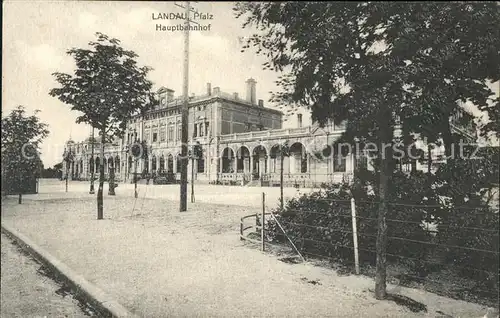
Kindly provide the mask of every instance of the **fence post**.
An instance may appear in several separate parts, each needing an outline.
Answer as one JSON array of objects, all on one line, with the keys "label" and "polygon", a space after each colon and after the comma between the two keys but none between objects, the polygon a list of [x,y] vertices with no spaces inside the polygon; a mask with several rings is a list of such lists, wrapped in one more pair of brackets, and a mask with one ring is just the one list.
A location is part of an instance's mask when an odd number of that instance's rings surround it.
[{"label": "fence post", "polygon": [[265,241],[264,237],[265,231],[264,233],[265,221],[265,194],[263,191],[262,196],[262,211],[261,230],[261,235],[262,247],[262,251],[265,251]]},{"label": "fence post", "polygon": [[359,275],[359,262],[358,245],[357,228],[356,209],[355,202],[354,198],[351,198],[351,209],[352,219],[353,239],[354,251],[355,267],[355,271],[356,275]]}]

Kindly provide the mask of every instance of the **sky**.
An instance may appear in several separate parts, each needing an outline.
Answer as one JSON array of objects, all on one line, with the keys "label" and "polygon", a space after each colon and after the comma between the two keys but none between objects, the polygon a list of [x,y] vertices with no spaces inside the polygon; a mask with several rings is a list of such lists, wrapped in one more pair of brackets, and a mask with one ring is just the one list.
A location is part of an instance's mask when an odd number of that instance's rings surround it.
[{"label": "sky", "polygon": [[[48,167],[60,162],[65,143],[70,137],[79,142],[90,135],[90,126],[75,123],[78,112],[71,110],[71,106],[64,104],[48,94],[51,89],[58,86],[53,77],[52,72],[73,73],[75,60],[65,52],[74,47],[81,48],[88,47],[88,42],[95,40],[95,33],[100,32],[121,40],[123,48],[137,52],[139,65],[148,65],[154,69],[149,76],[157,89],[163,86],[175,90],[176,97],[182,94],[183,63],[183,31],[156,31],[156,24],[165,25],[183,23],[179,20],[152,20],[160,13],[184,13],[183,9],[176,6],[174,2],[116,1],[3,1],[2,104],[2,114],[7,113],[18,105],[24,105],[29,113],[37,109],[41,110],[40,119],[49,125],[50,134],[42,144],[41,155],[44,165]],[[190,37],[189,94],[204,94],[209,81],[212,87],[220,87],[222,91],[229,93],[236,92],[245,97],[245,81],[252,76],[257,82],[257,98],[262,100],[269,106],[270,91],[278,90],[275,83],[279,74],[268,70],[262,70],[263,56],[258,56],[252,49],[242,53],[240,39],[249,36],[252,31],[241,27],[243,20],[234,18],[232,2],[200,2],[192,4],[199,12],[213,15],[211,20],[195,20],[203,25],[210,25],[210,31],[192,31]],[[499,94],[500,86],[497,82],[492,88]]]},{"label": "sky", "polygon": [[[89,136],[90,126],[75,123],[78,112],[48,94],[50,89],[58,86],[51,74],[55,72],[71,73],[74,69],[74,59],[65,52],[74,47],[83,48],[88,46],[88,42],[95,40],[95,33],[100,32],[119,39],[123,47],[138,53],[138,64],[150,66],[154,69],[149,76],[157,89],[163,86],[175,90],[176,97],[182,95],[183,63],[183,31],[156,31],[156,24],[179,24],[182,20],[153,20],[151,15],[160,13],[184,13],[183,9],[176,6],[173,2],[65,1],[5,1],[3,5],[3,61],[2,112],[7,113],[18,105],[24,105],[30,114],[36,109],[41,109],[40,119],[49,125],[50,135],[42,144],[41,156],[46,168],[60,162],[65,142],[70,138],[78,142]],[[189,94],[205,94],[208,81],[212,87],[220,87],[222,91],[229,93],[237,92],[241,97],[246,95],[245,81],[252,76],[257,82],[257,98],[264,100],[265,106],[270,96],[269,91],[276,90],[275,82],[278,75],[271,71],[262,70],[263,57],[255,55],[253,50],[242,53],[239,39],[250,34],[249,30],[241,28],[242,20],[234,17],[231,2],[201,2],[192,4],[201,13],[212,14],[212,20],[194,20],[203,25],[211,24],[210,31],[192,31],[190,37]]]}]

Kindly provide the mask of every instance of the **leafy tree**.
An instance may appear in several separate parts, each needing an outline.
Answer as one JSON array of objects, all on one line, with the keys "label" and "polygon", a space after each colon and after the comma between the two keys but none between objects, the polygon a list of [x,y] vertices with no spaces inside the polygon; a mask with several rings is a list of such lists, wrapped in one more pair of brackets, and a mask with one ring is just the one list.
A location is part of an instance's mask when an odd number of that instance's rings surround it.
[{"label": "leafy tree", "polygon": [[[386,297],[386,262],[387,226],[385,220],[392,176],[394,170],[393,145],[397,143],[413,144],[417,134],[443,140],[448,154],[454,141],[451,137],[449,119],[460,107],[457,101],[471,100],[481,107],[492,93],[485,84],[486,80],[497,81],[500,75],[499,55],[500,39],[498,29],[500,14],[496,3],[439,3],[353,2],[315,3],[283,2],[261,3],[239,3],[235,5],[236,17],[245,17],[244,27],[255,25],[261,32],[249,38],[246,48],[254,45],[259,53],[265,53],[269,60],[263,66],[283,73],[278,83],[282,90],[272,96],[274,102],[304,105],[312,109],[312,119],[323,125],[329,120],[340,122],[347,120],[346,130],[337,142],[365,144],[369,142],[377,145],[376,155],[377,191],[379,204],[378,213],[376,298]],[[400,124],[403,132],[398,136],[394,130]]]},{"label": "leafy tree", "polygon": [[1,147],[2,145],[2,183],[8,188],[14,188],[19,195],[19,204],[22,204],[22,194],[27,183],[34,178],[38,176],[42,163],[38,152],[40,144],[49,133],[47,129],[48,125],[40,121],[40,119],[37,115],[40,111],[36,110],[33,115],[27,116],[24,106],[18,106],[7,116],[2,118]]},{"label": "leafy tree", "polygon": [[63,167],[62,163],[57,163],[59,164],[54,165],[53,169],[56,171],[56,175],[57,177],[62,176],[62,167]]},{"label": "leafy tree", "polygon": [[[138,54],[122,48],[119,40],[107,36],[101,33],[96,33],[97,41],[89,42],[91,49],[76,48],[70,49],[67,53],[75,59],[77,68],[74,74],[54,73],[55,79],[62,87],[50,90],[50,95],[57,98],[64,103],[72,106],[71,110],[76,110],[82,113],[77,119],[77,123],[86,123],[99,130],[101,139],[101,158],[104,158],[104,147],[107,141],[107,137],[123,137],[128,120],[135,114],[144,113],[156,103],[153,93],[151,93],[152,83],[147,79],[147,75],[151,68],[147,67],[138,67],[136,60]],[[100,167],[99,187],[97,197],[98,219],[103,219],[103,200],[104,166],[101,160]]]}]

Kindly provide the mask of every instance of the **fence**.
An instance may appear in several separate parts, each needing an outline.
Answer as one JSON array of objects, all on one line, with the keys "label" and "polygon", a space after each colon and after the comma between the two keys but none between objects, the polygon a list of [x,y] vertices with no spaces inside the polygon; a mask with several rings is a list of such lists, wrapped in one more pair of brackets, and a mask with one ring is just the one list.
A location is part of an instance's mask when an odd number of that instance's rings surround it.
[{"label": "fence", "polygon": [[[498,293],[499,264],[498,241],[498,211],[494,212],[484,207],[447,207],[440,205],[420,205],[392,202],[387,202],[388,210],[385,220],[387,231],[382,237],[387,243],[386,258],[388,283],[410,287],[421,288],[450,297],[490,304],[497,301]],[[335,200],[318,197],[308,201],[293,200],[288,202],[282,212],[278,209],[274,212],[266,206],[263,193],[263,213],[241,218],[240,238],[261,244],[262,249],[288,246],[299,258],[311,260],[327,259],[331,262],[357,274],[374,275],[377,255],[378,215],[379,202],[355,200]],[[248,233],[254,233],[254,239]]]}]

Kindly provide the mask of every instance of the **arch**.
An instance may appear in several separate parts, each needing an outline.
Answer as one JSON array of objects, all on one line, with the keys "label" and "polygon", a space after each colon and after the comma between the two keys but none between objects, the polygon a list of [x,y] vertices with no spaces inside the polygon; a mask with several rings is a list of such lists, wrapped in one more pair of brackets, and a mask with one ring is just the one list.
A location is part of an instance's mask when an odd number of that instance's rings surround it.
[{"label": "arch", "polygon": [[289,149],[289,153],[299,153],[300,151],[301,155],[302,155],[306,153],[306,148],[302,142],[301,142],[298,141],[291,144],[290,143]]},{"label": "arch", "polygon": [[236,172],[239,173],[246,173],[251,172],[250,161],[250,152],[247,146],[243,145],[238,148],[236,155],[236,160],[237,158],[236,165]]},{"label": "arch", "polygon": [[268,152],[265,146],[263,145],[257,145],[257,146],[253,148],[252,153],[253,156],[259,156],[259,155],[263,156],[267,155]]},{"label": "arch", "polygon": [[243,157],[250,157],[250,152],[249,148],[245,145],[243,145],[239,147],[236,153],[236,155],[238,158]]},{"label": "arch", "polygon": [[289,146],[290,173],[308,173],[308,158],[305,146],[300,142],[295,142]]},{"label": "arch", "polygon": [[231,150],[231,152],[234,158],[235,150],[230,146],[226,145],[221,151],[219,155],[221,157],[223,157],[225,152],[229,154],[228,151]]},{"label": "arch", "polygon": [[165,158],[163,154],[161,154],[159,161],[159,171],[163,173],[165,170]]},{"label": "arch", "polygon": [[167,159],[167,172],[169,172],[173,173],[174,171],[173,166],[174,162],[174,158],[172,154],[168,154]]},{"label": "arch", "polygon": [[133,160],[132,156],[129,155],[128,158],[128,169],[129,173],[131,172],[133,163]]},{"label": "arch", "polygon": [[157,171],[157,158],[155,154],[153,154],[151,158],[151,173],[156,173]]},{"label": "arch", "polygon": [[120,157],[117,155],[116,154],[115,161],[115,169],[117,173],[120,173],[120,167],[121,169],[120,162]]},{"label": "arch", "polygon": [[[272,173],[276,173],[280,172],[281,166],[281,148],[282,144],[274,144],[270,149],[269,154],[270,160],[269,164],[268,171]],[[287,158],[285,155],[284,160],[284,166],[286,166],[285,158],[286,159]]]},{"label": "arch", "polygon": [[280,156],[280,149],[281,145],[279,144],[274,144],[271,148],[269,152],[269,156],[273,159],[274,159]]},{"label": "arch", "polygon": [[267,163],[268,154],[267,149],[262,145],[258,145],[252,150],[253,162],[253,166],[251,167],[252,171],[253,174],[259,176],[264,173],[268,173],[268,161]]},{"label": "arch", "polygon": [[99,157],[97,156],[95,160],[95,167],[96,167],[95,171],[98,172],[100,171],[100,165],[101,161]]},{"label": "arch", "polygon": [[222,173],[230,173],[234,172],[235,153],[233,149],[231,147],[227,147],[222,150],[221,159],[221,165]]},{"label": "arch", "polygon": [[176,173],[180,173],[181,171],[182,160],[181,159],[181,155],[179,152],[176,156]]},{"label": "arch", "polygon": [[91,157],[88,161],[89,169],[89,173],[91,173],[95,172],[95,170],[94,159],[92,158]]}]

